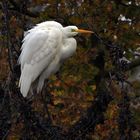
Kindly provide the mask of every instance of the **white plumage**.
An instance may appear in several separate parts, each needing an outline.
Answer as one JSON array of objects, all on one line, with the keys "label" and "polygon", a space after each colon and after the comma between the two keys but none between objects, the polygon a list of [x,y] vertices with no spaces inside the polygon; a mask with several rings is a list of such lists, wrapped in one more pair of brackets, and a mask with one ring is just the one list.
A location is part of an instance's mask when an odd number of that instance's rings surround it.
[{"label": "white plumage", "polygon": [[64,27],[60,24],[58,22],[52,21],[48,21],[39,24],[30,30],[26,32],[21,49],[22,50],[21,54],[19,58],[19,64],[21,64],[21,74],[20,78],[19,83],[20,90],[24,97],[26,97],[31,87],[32,83],[36,81],[37,83],[37,92],[41,91],[42,88],[44,84],[44,80],[48,78],[50,75],[55,73],[58,71],[61,64],[65,59],[70,57],[75,52],[76,48],[76,40],[72,37],[75,36],[79,32],[92,33],[92,31],[81,30],[79,29],[75,26],[70,26]]}]

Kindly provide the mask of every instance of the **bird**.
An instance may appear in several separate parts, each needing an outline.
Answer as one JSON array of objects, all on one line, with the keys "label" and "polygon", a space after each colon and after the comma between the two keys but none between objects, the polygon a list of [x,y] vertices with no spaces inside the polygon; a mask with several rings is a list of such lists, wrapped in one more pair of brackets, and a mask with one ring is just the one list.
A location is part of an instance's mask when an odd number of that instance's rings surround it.
[{"label": "bird", "polygon": [[75,52],[77,47],[77,43],[73,36],[75,36],[79,33],[93,33],[93,31],[78,29],[78,27],[74,25],[64,27],[59,23],[55,21],[46,21],[38,24],[26,32],[22,41],[21,52],[20,57],[19,55],[18,63],[20,64],[21,72],[20,78],[19,81],[19,85],[20,91],[24,98],[25,97],[26,97],[30,90],[34,82],[35,83],[36,81],[36,90],[38,94],[42,89],[44,84],[44,81],[50,77],[51,75],[56,73],[65,60],[72,56]]}]

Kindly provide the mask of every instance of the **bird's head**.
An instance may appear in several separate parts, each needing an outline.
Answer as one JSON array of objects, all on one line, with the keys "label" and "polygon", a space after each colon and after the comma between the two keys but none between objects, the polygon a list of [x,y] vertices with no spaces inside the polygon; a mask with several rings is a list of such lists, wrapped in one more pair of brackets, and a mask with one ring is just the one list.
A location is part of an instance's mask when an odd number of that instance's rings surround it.
[{"label": "bird's head", "polygon": [[92,31],[87,30],[79,29],[75,26],[66,26],[68,27],[64,27],[64,32],[63,30],[64,34],[68,37],[72,37],[75,36],[79,33],[89,33],[87,34],[92,33],[94,32]]}]

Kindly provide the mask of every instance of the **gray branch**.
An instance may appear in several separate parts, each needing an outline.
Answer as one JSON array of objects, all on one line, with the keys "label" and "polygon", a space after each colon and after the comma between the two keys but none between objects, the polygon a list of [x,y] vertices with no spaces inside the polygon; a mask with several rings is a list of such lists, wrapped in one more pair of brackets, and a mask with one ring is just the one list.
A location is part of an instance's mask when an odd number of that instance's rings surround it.
[{"label": "gray branch", "polygon": [[125,71],[130,70],[138,66],[140,66],[140,58],[136,59],[131,62],[126,69],[127,70]]}]

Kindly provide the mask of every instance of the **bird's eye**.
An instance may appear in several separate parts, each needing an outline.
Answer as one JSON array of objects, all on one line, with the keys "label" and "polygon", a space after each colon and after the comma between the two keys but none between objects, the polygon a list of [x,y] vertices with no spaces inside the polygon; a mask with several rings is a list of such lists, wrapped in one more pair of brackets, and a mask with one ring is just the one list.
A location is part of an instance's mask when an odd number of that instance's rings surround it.
[{"label": "bird's eye", "polygon": [[71,32],[75,32],[75,29],[71,29]]}]

